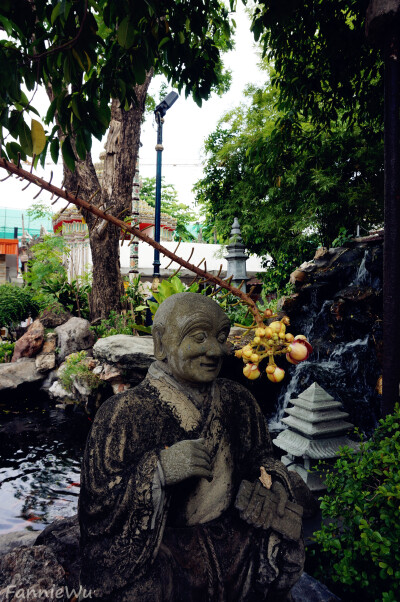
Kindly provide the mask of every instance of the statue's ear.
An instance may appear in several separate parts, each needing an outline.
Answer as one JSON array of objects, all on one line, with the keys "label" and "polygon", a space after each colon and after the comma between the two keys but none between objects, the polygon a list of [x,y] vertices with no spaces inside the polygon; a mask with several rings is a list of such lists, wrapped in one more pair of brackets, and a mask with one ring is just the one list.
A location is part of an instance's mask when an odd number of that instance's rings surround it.
[{"label": "statue's ear", "polygon": [[154,349],[154,355],[157,360],[163,361],[167,356],[165,348],[162,341],[164,332],[164,328],[160,326],[153,326],[152,337],[153,335]]}]

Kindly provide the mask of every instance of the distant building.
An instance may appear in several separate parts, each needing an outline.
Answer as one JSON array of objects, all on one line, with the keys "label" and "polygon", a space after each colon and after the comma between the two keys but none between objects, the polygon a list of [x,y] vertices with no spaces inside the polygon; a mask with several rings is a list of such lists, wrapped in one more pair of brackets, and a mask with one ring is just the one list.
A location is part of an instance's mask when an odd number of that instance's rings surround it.
[{"label": "distant building", "polygon": [[[51,225],[51,218],[33,218],[25,211],[18,209],[14,209],[7,207],[0,207],[0,284],[7,282],[16,282],[21,269],[21,260],[24,256],[20,254],[19,243],[25,230],[25,238],[31,239],[40,236],[41,228],[50,229]],[[18,282],[22,282],[20,278]]]},{"label": "distant building", "polygon": [[[78,275],[82,275],[92,263],[88,229],[84,219],[79,209],[75,207],[67,209],[60,214],[56,214],[53,218],[53,230],[55,234],[63,236],[70,250],[68,273],[70,280],[75,279]],[[141,231],[154,239],[154,209],[149,204],[142,200],[138,202],[138,213],[134,220],[136,227]],[[161,231],[160,235],[161,243],[167,242],[173,240],[173,234],[176,227],[176,220],[165,213],[161,213]],[[134,267],[137,274],[137,260],[133,266],[131,260],[127,260],[126,267],[121,261],[121,266],[124,272],[128,272],[130,268]],[[124,248],[129,248],[126,244]]]}]

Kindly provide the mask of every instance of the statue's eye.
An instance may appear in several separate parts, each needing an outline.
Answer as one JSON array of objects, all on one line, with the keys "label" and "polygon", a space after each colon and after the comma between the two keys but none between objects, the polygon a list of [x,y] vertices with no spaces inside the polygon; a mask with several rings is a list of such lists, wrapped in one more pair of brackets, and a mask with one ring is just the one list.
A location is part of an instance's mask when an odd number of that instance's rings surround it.
[{"label": "statue's eye", "polygon": [[198,343],[200,343],[204,342],[206,338],[206,334],[203,332],[199,332],[193,335],[194,340]]},{"label": "statue's eye", "polygon": [[220,343],[222,344],[226,342],[227,338],[227,334],[225,333],[220,333],[217,338]]}]

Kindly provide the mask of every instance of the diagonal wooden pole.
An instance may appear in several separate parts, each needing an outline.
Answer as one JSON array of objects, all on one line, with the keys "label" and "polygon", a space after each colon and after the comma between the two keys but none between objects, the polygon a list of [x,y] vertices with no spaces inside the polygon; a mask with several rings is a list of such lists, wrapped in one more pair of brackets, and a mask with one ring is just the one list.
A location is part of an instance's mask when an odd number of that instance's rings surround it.
[{"label": "diagonal wooden pole", "polygon": [[231,285],[231,283],[216,276],[185,260],[163,246],[138,229],[103,211],[94,205],[56,186],[45,180],[5,159],[0,157],[0,167],[6,170],[11,174],[28,181],[56,196],[74,204],[84,210],[114,225],[119,228],[124,232],[128,232],[150,245],[164,255],[195,274],[207,282],[213,283],[227,290],[246,304],[253,316],[257,324],[262,325],[263,319],[258,309],[256,304],[250,296],[240,289]]}]

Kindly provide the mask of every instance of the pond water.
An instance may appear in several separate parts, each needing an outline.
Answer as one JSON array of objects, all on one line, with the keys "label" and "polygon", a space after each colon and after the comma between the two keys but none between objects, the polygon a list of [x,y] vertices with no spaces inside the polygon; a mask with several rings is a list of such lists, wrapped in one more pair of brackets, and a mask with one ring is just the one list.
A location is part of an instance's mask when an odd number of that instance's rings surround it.
[{"label": "pond water", "polygon": [[0,534],[23,529],[40,531],[56,518],[70,516],[76,513],[79,493],[80,465],[86,439],[91,423],[90,419],[84,414],[79,412],[65,412],[52,406],[41,400],[15,404],[0,403]]}]

